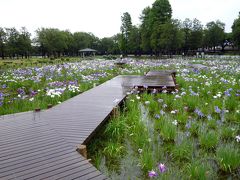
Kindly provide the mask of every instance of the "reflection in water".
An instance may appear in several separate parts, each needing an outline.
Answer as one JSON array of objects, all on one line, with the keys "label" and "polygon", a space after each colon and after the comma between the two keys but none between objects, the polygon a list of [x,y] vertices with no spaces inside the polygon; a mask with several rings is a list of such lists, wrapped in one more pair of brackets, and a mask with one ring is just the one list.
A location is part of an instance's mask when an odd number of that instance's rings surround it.
[{"label": "reflection in water", "polygon": [[119,164],[120,164],[119,171],[121,173],[113,172],[109,172],[105,163],[105,157],[102,158],[101,163],[99,169],[102,172],[109,175],[109,179],[116,180],[120,180],[127,179],[132,180],[141,179],[142,175],[141,167],[139,166],[139,162],[138,158],[134,155],[134,151],[129,141],[127,140],[126,139],[124,146],[125,147],[126,147],[127,154],[122,158]]},{"label": "reflection in water", "polygon": [[153,160],[155,156],[156,157],[157,157],[160,150],[161,146],[163,143],[163,142],[160,137],[159,133],[156,133],[154,129],[154,124],[153,119],[150,118],[149,112],[147,108],[142,104],[138,105],[140,106],[141,117],[142,117],[141,119],[147,129],[147,130],[149,134],[149,139],[153,142],[151,143],[150,143],[152,151],[153,151]]}]

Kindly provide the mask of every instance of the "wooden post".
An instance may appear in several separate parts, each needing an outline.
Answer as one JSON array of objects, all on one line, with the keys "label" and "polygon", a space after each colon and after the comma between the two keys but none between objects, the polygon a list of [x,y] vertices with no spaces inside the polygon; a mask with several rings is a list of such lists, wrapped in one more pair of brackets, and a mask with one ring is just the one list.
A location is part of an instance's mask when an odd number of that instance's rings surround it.
[{"label": "wooden post", "polygon": [[87,159],[87,149],[86,145],[81,145],[83,144],[77,146],[77,150],[83,157]]},{"label": "wooden post", "polygon": [[175,89],[179,90],[179,84],[176,84],[175,87]]},{"label": "wooden post", "polygon": [[112,111],[112,115],[114,119],[115,118],[119,116],[120,114],[119,106],[115,106]]}]

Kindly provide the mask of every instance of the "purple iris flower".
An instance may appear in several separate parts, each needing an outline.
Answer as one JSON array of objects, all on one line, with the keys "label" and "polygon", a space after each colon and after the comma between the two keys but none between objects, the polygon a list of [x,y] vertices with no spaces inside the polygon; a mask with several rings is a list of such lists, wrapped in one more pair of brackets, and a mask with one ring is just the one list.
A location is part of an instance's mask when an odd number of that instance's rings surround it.
[{"label": "purple iris flower", "polygon": [[17,89],[18,94],[22,95],[26,94],[25,93],[24,89],[20,88]]},{"label": "purple iris flower", "polygon": [[190,136],[190,132],[186,131],[188,132],[185,132],[185,134],[188,138]]},{"label": "purple iris flower", "polygon": [[208,120],[212,120],[212,116],[209,114],[207,117]]},{"label": "purple iris flower", "polygon": [[5,84],[3,84],[2,87],[4,89],[8,86]]},{"label": "purple iris flower", "polygon": [[149,171],[148,176],[152,178],[152,177],[156,177],[158,174],[153,170],[151,171]]},{"label": "purple iris flower", "polygon": [[166,167],[165,164],[160,163],[158,167],[160,172],[162,173],[166,171]]},{"label": "purple iris flower", "polygon": [[156,114],[155,117],[156,119],[160,119],[160,115],[158,114]]},{"label": "purple iris flower", "polygon": [[228,89],[223,93],[227,96],[231,96],[230,92],[234,89],[230,88]]},{"label": "purple iris flower", "polygon": [[143,88],[147,89],[149,87],[147,85],[143,85]]},{"label": "purple iris flower", "polygon": [[30,93],[31,96],[35,96],[37,93],[37,91],[35,91],[31,90]]},{"label": "purple iris flower", "polygon": [[217,106],[213,107],[215,108],[215,112],[217,113],[221,113],[221,109]]},{"label": "purple iris flower", "polygon": [[156,94],[157,92],[156,88],[155,90],[154,88],[152,91],[152,94]]},{"label": "purple iris flower", "polygon": [[4,98],[4,95],[1,91],[0,94],[0,100]]},{"label": "purple iris flower", "polygon": [[194,112],[201,118],[205,116],[204,115],[197,107]]},{"label": "purple iris flower", "polygon": [[188,122],[185,127],[188,129],[192,128],[191,127],[191,122]]}]

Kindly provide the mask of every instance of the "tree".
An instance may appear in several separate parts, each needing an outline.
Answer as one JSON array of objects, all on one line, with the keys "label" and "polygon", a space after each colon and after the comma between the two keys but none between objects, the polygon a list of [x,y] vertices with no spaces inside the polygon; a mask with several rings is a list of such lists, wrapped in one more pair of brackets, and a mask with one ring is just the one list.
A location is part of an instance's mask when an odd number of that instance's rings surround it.
[{"label": "tree", "polygon": [[183,21],[182,26],[182,30],[184,33],[184,42],[183,49],[186,54],[190,49],[190,45],[191,47],[190,43],[190,39],[192,31],[192,21],[188,18],[187,18]]},{"label": "tree", "polygon": [[151,20],[153,25],[155,24],[160,25],[158,24],[163,24],[167,22],[171,19],[172,15],[172,9],[170,4],[168,0],[157,0],[153,3],[151,11]]},{"label": "tree", "polygon": [[121,52],[120,48],[121,34],[119,33],[115,35],[112,37],[112,38],[114,42],[113,50],[114,54],[120,54]]},{"label": "tree", "polygon": [[240,49],[240,11],[239,14],[238,18],[234,20],[234,22],[232,26],[232,37],[235,45],[238,46],[239,51]]},{"label": "tree", "polygon": [[151,53],[152,49],[151,51],[151,41],[149,37],[151,36],[152,29],[151,26],[151,20],[150,15],[151,9],[152,8],[148,7],[146,8],[142,11],[142,15],[140,17],[142,23],[140,27],[141,41],[141,49],[146,53]]},{"label": "tree", "polygon": [[35,32],[37,32],[37,40],[42,50],[42,54],[44,57],[47,53],[47,56],[52,56],[56,57],[56,56],[60,57],[68,48],[69,44],[68,38],[69,32],[65,31],[60,31],[59,29],[49,28],[41,28],[43,29],[39,29]]},{"label": "tree", "polygon": [[99,45],[100,47],[100,42],[98,38],[93,35],[92,33],[80,32],[75,32],[73,35],[73,45],[74,43],[73,48],[76,55],[78,52],[78,50],[86,48],[91,48],[98,49]]},{"label": "tree", "polygon": [[130,14],[127,12],[123,13],[123,17],[122,15],[121,18],[122,24],[120,29],[121,31],[121,35],[120,48],[122,52],[123,52],[125,56],[126,55],[128,54],[129,44],[129,39],[132,28],[132,23]]},{"label": "tree", "polygon": [[113,38],[112,37],[110,38],[103,38],[100,40],[101,44],[101,46],[99,50],[102,54],[115,54],[115,47],[116,45]]},{"label": "tree", "polygon": [[203,37],[203,27],[201,23],[198,19],[194,18],[196,19],[191,20],[187,18],[183,21],[182,26],[182,30],[184,34],[184,40],[183,49],[186,54],[189,50],[196,50],[201,47],[202,47]]},{"label": "tree", "polygon": [[19,34],[17,42],[18,50],[18,54],[22,56],[22,59],[24,55],[26,59],[27,58],[28,58],[30,54],[31,48],[31,41],[30,37],[31,35],[27,30],[25,27],[22,27]]},{"label": "tree", "polygon": [[150,26],[152,30],[150,38],[151,38],[151,43],[150,41],[151,47],[156,54],[158,54],[160,50],[160,46],[159,43],[161,35],[161,26],[166,23],[170,22],[172,14],[172,9],[170,4],[168,0],[156,0],[153,4],[150,13]]},{"label": "tree", "polygon": [[65,42],[65,47],[63,51],[64,51],[64,55],[71,56],[75,55],[74,54],[73,47],[73,43],[74,39],[73,41],[73,36],[71,32],[67,30],[63,31],[61,31],[61,35],[62,35]]},{"label": "tree", "polygon": [[171,21],[161,25],[160,28],[161,34],[160,38],[159,45],[165,52],[166,54],[170,54],[170,55],[175,51],[181,48],[184,40],[183,39],[183,34],[181,30],[180,32],[179,22],[176,20],[172,20],[174,21]]},{"label": "tree", "polygon": [[225,39],[225,35],[224,31],[225,27],[225,24],[218,20],[216,22],[212,21],[212,22],[207,23],[206,27],[207,27],[206,31],[206,35],[205,36],[206,40],[205,40],[208,46],[209,47],[213,47],[214,49],[214,53],[216,50],[216,46],[222,45],[224,43]]},{"label": "tree", "polygon": [[17,56],[18,59],[19,46],[18,48],[18,46],[19,32],[15,29],[17,28],[6,28],[7,40],[6,47],[7,45],[7,51],[8,55],[12,58],[16,56]]},{"label": "tree", "polygon": [[190,37],[189,39],[190,47],[191,50],[196,50],[201,47],[202,47],[203,39],[203,27],[201,23],[198,19],[195,18],[192,22],[192,25]]},{"label": "tree", "polygon": [[7,35],[4,29],[0,27],[0,55],[2,58],[3,60],[5,58],[5,54],[6,42],[7,38],[6,35]]},{"label": "tree", "polygon": [[129,49],[131,52],[132,53],[136,55],[140,55],[141,48],[140,50],[141,37],[139,28],[135,26],[132,26],[132,27],[129,38]]}]

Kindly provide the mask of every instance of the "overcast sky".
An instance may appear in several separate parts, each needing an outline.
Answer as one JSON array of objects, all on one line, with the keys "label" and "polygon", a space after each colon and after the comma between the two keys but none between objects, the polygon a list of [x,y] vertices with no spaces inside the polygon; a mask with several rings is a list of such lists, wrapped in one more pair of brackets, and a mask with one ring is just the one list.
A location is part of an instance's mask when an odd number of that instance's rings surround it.
[{"label": "overcast sky", "polygon": [[[32,34],[37,28],[44,27],[52,27],[64,30],[68,29],[72,32],[80,31],[91,32],[98,37],[109,37],[119,32],[121,24],[121,17],[124,12],[129,12],[132,18],[132,21],[135,25],[140,23],[139,17],[143,9],[148,6],[151,6],[155,0],[0,0],[0,27],[15,27],[18,29],[24,25]],[[240,0],[169,0],[172,6],[173,12],[173,18],[177,18],[181,20],[188,18],[192,19],[195,18],[199,19],[204,25],[208,22],[219,19],[226,24],[226,31],[230,32],[233,21],[238,17],[238,13],[240,10]]]}]

